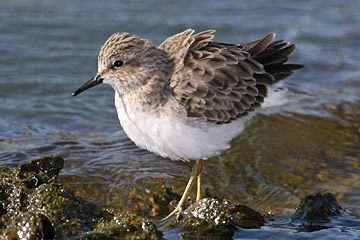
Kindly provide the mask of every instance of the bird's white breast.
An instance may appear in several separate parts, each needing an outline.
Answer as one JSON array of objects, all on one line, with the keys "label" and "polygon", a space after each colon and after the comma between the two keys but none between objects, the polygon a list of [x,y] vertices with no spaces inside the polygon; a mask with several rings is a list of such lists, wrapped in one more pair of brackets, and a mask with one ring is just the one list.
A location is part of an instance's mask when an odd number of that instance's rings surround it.
[{"label": "bird's white breast", "polygon": [[254,115],[226,124],[205,124],[197,126],[191,126],[184,123],[172,114],[164,116],[158,116],[150,112],[136,111],[131,104],[127,103],[125,98],[115,92],[115,103],[121,125],[123,129],[131,140],[135,142],[137,146],[146,149],[163,157],[167,157],[174,160],[193,160],[212,157],[217,155],[230,147],[230,141],[244,130],[244,122],[250,119]]}]

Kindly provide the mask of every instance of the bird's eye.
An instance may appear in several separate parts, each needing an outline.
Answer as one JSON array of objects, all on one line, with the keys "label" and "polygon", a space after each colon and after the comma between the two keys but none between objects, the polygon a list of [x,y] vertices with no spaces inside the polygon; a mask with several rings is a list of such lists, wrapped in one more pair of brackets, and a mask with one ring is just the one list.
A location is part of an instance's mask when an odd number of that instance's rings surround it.
[{"label": "bird's eye", "polygon": [[124,61],[118,60],[114,62],[113,65],[115,67],[119,67],[123,66],[124,63],[122,62]]}]

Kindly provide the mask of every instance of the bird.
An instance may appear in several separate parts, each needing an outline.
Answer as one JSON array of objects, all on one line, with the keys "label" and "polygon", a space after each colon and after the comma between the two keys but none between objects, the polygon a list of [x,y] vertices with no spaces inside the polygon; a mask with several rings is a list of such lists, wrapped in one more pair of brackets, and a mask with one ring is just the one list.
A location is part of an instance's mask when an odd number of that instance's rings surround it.
[{"label": "bird", "polygon": [[303,67],[303,65],[287,63],[289,56],[297,46],[283,40],[274,40],[275,33],[271,32],[261,39],[248,43],[233,44],[213,41],[215,30],[208,30],[197,33],[191,28],[168,38],[157,47],[150,40],[142,39],[127,32],[115,33],[108,38],[101,48],[98,57],[98,65],[97,74],[71,94],[75,96],[88,89],[102,83],[111,85],[115,92],[115,104],[121,127],[130,139],[139,147],[171,160],[195,161],[192,172],[183,194],[175,209],[161,220],[165,220],[175,215],[178,219],[193,185],[197,185],[196,202],[202,198],[202,169],[203,161],[220,154],[230,148],[230,141],[244,130],[246,121],[250,120],[265,103],[272,89],[281,81]]}]

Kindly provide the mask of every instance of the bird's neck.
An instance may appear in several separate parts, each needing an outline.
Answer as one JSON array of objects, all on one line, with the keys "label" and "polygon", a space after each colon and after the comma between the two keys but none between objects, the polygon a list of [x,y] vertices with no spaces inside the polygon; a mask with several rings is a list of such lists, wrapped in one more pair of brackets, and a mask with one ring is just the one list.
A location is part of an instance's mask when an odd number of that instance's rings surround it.
[{"label": "bird's neck", "polygon": [[169,86],[168,81],[161,80],[156,77],[152,78],[143,85],[137,88],[136,88],[129,92],[123,94],[123,98],[126,105],[130,104],[134,107],[136,111],[148,111],[155,110],[164,105],[168,100],[171,94],[171,90]]}]

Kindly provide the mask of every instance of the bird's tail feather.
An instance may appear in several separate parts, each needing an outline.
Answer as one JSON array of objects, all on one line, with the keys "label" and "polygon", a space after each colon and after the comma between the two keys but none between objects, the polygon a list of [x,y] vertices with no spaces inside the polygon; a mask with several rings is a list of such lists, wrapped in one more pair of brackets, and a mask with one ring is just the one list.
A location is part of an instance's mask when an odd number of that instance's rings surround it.
[{"label": "bird's tail feather", "polygon": [[274,79],[273,84],[289,76],[294,73],[294,71],[301,69],[304,66],[300,64],[286,64],[288,58],[296,48],[296,45],[282,40],[272,41],[275,35],[274,33],[270,33],[262,39],[246,44],[245,45],[245,49],[255,60],[263,65],[266,72],[272,75]]}]

